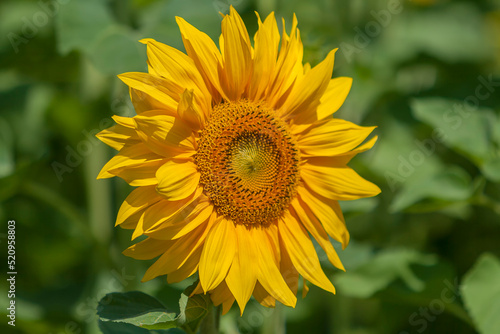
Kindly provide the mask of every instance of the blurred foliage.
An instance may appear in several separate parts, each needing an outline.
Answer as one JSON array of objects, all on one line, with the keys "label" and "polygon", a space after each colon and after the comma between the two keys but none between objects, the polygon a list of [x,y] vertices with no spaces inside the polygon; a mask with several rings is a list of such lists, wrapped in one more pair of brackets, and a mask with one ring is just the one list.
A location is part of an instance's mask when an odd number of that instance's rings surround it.
[{"label": "blurred foliage", "polygon": [[[313,286],[308,296],[293,309],[278,307],[273,311],[251,301],[241,319],[236,308],[221,320],[224,333],[280,333],[285,320],[287,333],[339,333],[343,334],[408,333],[499,333],[500,290],[500,0],[459,1],[443,0],[350,0],[255,0],[215,1],[177,0],[3,0],[0,5],[0,173],[1,262],[7,263],[7,220],[16,219],[16,300],[17,310],[16,327],[7,326],[4,307],[0,329],[1,333],[99,333],[96,310],[99,299],[112,292],[140,290],[161,299],[164,308],[178,314],[180,294],[192,281],[169,285],[161,278],[145,283],[139,282],[150,262],[129,259],[120,254],[130,243],[130,232],[112,228],[117,209],[131,189],[122,179],[95,181],[96,175],[113,152],[95,139],[94,134],[111,125],[110,115],[134,115],[126,87],[115,76],[125,71],[147,71],[145,47],[136,41],[147,36],[184,50],[174,17],[181,16],[218,41],[221,17],[218,12],[227,12],[231,2],[243,17],[252,36],[257,27],[254,9],[264,17],[272,10],[290,26],[293,13],[297,14],[305,49],[304,60],[316,65],[331,49],[338,47],[334,76],[354,77],[352,92],[336,116],[364,125],[378,125],[379,141],[373,149],[355,158],[351,165],[365,177],[381,186],[382,194],[375,198],[342,203],[352,238],[350,246],[338,252],[348,271],[336,272],[319,249],[326,270],[338,288],[335,297]],[[7,293],[1,293],[2,306],[8,304]],[[2,291],[7,291],[6,279],[1,281]],[[130,332],[125,323],[122,333]]]}]

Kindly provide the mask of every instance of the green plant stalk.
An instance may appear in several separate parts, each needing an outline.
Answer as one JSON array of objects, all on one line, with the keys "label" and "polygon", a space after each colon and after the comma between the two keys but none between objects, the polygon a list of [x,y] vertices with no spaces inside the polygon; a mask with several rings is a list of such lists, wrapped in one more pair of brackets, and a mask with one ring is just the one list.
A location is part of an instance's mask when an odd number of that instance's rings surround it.
[{"label": "green plant stalk", "polygon": [[99,144],[94,147],[92,153],[84,159],[85,175],[85,180],[87,192],[87,199],[89,214],[89,221],[90,229],[95,240],[102,244],[108,244],[112,234],[112,221],[111,207],[110,182],[100,180],[96,180],[96,175],[108,159],[107,148],[104,144]]},{"label": "green plant stalk", "polygon": [[272,313],[269,317],[265,319],[264,324],[262,330],[262,334],[286,334],[286,319],[282,305],[277,303],[274,309],[272,309]]},{"label": "green plant stalk", "polygon": [[200,325],[200,334],[217,334],[219,333],[219,329],[221,312],[221,307],[220,305],[216,307],[212,306],[210,307],[207,314],[203,320]]}]

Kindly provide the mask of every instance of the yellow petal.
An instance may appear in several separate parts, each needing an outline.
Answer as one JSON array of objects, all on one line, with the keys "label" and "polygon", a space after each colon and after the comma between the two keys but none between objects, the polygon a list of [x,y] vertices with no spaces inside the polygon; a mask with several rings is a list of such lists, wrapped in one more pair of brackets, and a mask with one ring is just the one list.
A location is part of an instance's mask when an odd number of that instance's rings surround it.
[{"label": "yellow petal", "polygon": [[148,59],[146,62],[148,66],[148,72],[146,72],[157,77],[161,77],[161,76],[158,72],[152,65],[150,60]]},{"label": "yellow petal", "polygon": [[191,297],[197,294],[203,294],[204,292],[201,286],[201,283],[198,278],[197,283],[197,285],[196,286],[189,296],[190,297]]},{"label": "yellow petal", "polygon": [[182,52],[172,47],[149,38],[139,41],[147,45],[148,60],[158,75],[159,75],[171,81],[177,82],[182,87],[186,89],[195,90],[197,95],[201,98],[203,96],[208,104],[211,100],[211,96],[206,86],[200,73],[196,67],[194,61],[188,56]]},{"label": "yellow petal", "polygon": [[301,186],[299,186],[297,191],[303,204],[308,206],[309,210],[305,211],[312,214],[321,222],[327,233],[330,236],[341,243],[344,250],[348,243],[350,238],[340,206],[337,201],[329,199],[319,195],[311,193],[309,190]]},{"label": "yellow petal", "polygon": [[149,149],[158,154],[168,158],[176,157],[180,158],[192,156],[195,152],[194,148],[195,146],[191,128],[178,118],[162,114],[157,111],[147,111],[133,118],[136,124],[136,130],[139,136],[149,148]]},{"label": "yellow petal", "polygon": [[117,124],[107,129],[103,130],[96,135],[97,138],[109,146],[119,151],[126,145],[130,145],[129,146],[140,143],[141,141],[134,129],[129,128],[124,126]]},{"label": "yellow petal", "polygon": [[174,103],[167,105],[164,103],[155,99],[146,93],[136,89],[129,87],[129,94],[136,113],[140,114],[147,111],[156,110],[162,110],[166,114],[173,116],[176,116],[176,111],[174,108]]},{"label": "yellow petal", "polygon": [[329,161],[335,158],[311,158],[301,167],[301,176],[306,185],[321,196],[336,200],[352,200],[361,198],[374,196],[380,193],[380,189],[374,184],[364,179],[349,167],[345,166],[335,167],[331,167]]},{"label": "yellow petal", "polygon": [[164,223],[155,226],[147,230],[145,234],[152,237],[157,237],[163,239],[177,239],[189,233],[197,227],[207,221],[211,215],[214,208],[207,197],[203,194],[164,221]]},{"label": "yellow petal", "polygon": [[194,193],[199,183],[200,175],[195,164],[192,161],[178,162],[171,160],[166,162],[163,166],[159,168],[156,174],[158,181],[157,191],[168,200],[172,201],[184,199]]},{"label": "yellow petal", "polygon": [[310,209],[304,203],[299,200],[299,198],[295,198],[291,204],[293,208],[292,214],[307,230],[318,243],[326,253],[329,260],[334,266],[345,271],[345,270],[330,240],[328,235],[325,230],[321,224]]},{"label": "yellow petal", "polygon": [[222,313],[222,315],[228,314],[227,313],[231,308],[236,298],[232,297],[223,302]]},{"label": "yellow petal", "polygon": [[303,124],[296,124],[292,122],[288,124],[290,132],[294,135],[300,135],[300,134],[305,132],[306,130],[315,125],[315,123],[310,123],[312,124],[307,123]]},{"label": "yellow petal", "polygon": [[318,123],[308,128],[308,130],[297,136],[297,141],[303,157],[326,156],[331,156],[341,154],[350,151],[364,141],[369,134],[376,128],[374,127],[362,127],[350,122],[339,119],[329,119]]},{"label": "yellow petal", "polygon": [[253,293],[254,298],[262,305],[266,307],[274,308],[275,307],[276,299],[271,296],[262,286],[258,280]]},{"label": "yellow petal", "polygon": [[251,54],[251,46],[247,30],[241,18],[231,5],[230,14],[225,16],[222,22],[223,50],[223,68],[228,81],[222,81],[228,85],[223,87],[227,97],[231,100],[235,101],[239,99],[244,91],[248,83],[253,64]]},{"label": "yellow petal", "polygon": [[195,252],[191,255],[181,267],[173,272],[169,273],[167,277],[167,282],[170,284],[180,282],[196,273],[198,269],[199,260],[201,256],[202,247],[198,247]]},{"label": "yellow petal", "polygon": [[358,154],[366,151],[372,148],[377,140],[379,136],[375,136],[369,140],[365,143],[350,151],[340,154],[337,155],[331,158],[328,158],[330,164],[338,166],[342,166],[345,165],[350,162],[351,159]]},{"label": "yellow petal", "polygon": [[284,244],[280,242],[280,255],[281,253],[280,269],[282,276],[292,292],[297,296],[299,274],[292,262]]},{"label": "yellow petal", "polygon": [[126,117],[115,115],[113,115],[112,118],[116,123],[124,127],[131,129],[135,129],[135,123],[132,117]]},{"label": "yellow petal", "polygon": [[233,261],[237,246],[235,228],[233,222],[223,217],[215,225],[211,230],[204,245],[199,267],[199,275],[202,286],[205,292],[214,289],[222,282],[223,282]]},{"label": "yellow petal", "polygon": [[325,274],[322,269],[313,244],[303,226],[287,211],[284,214],[284,218],[278,220],[278,226],[279,234],[284,245],[284,247],[287,251],[294,266],[303,277],[318,286],[329,292],[335,293],[335,288]]},{"label": "yellow petal", "polygon": [[[144,225],[145,221],[144,218],[146,210],[140,216],[136,226],[132,235],[131,240],[135,240],[138,237],[144,234]],[[156,206],[156,204],[152,206]],[[148,208],[149,209],[152,207]],[[150,222],[149,220],[148,223]]]},{"label": "yellow petal", "polygon": [[180,95],[183,91],[183,88],[173,81],[169,80],[146,73],[138,72],[131,72],[118,75],[118,76],[125,84],[137,91],[143,92],[144,94],[160,103],[161,103],[161,109],[165,109],[170,111],[174,111],[177,109],[177,105],[180,99]]},{"label": "yellow petal", "polygon": [[248,89],[248,99],[259,100],[262,96],[267,88],[273,76],[276,65],[279,43],[280,38],[278,29],[274,14],[274,12],[270,13],[263,24],[258,13],[256,13],[258,19],[259,29],[254,37],[254,43],[255,47],[253,72],[250,79],[250,83]]},{"label": "yellow petal", "polygon": [[[223,62],[224,52],[224,37],[222,33],[219,37],[219,48],[222,56],[222,60]],[[219,70],[219,72],[219,77],[221,74]]]},{"label": "yellow petal", "polygon": [[[152,152],[148,148],[143,142],[135,145],[125,147],[116,155],[106,163],[97,177],[99,179],[108,178],[114,176],[118,176],[125,175],[126,179],[133,182],[136,178],[140,181],[141,177],[149,178],[148,172],[155,172],[155,170],[163,160],[163,158]],[[139,169],[139,173],[135,176],[133,173],[134,168]],[[141,167],[146,173],[141,174]],[[145,185],[149,185],[157,182],[150,183]]]},{"label": "yellow petal", "polygon": [[234,303],[234,298],[225,281],[223,281],[214,289],[210,292],[210,296],[214,305],[217,306],[229,300],[233,300]]},{"label": "yellow petal", "polygon": [[313,122],[317,120],[316,110],[320,103],[320,99],[323,95],[328,86],[332,74],[334,62],[334,55],[337,50],[333,50],[327,55],[326,59],[306,73],[301,79],[296,82],[290,95],[284,104],[281,109],[281,114],[285,117],[292,119],[294,123],[300,124]]},{"label": "yellow petal", "polygon": [[268,291],[271,295],[271,296],[278,300],[285,305],[295,307],[296,303],[296,297],[288,287],[275,261],[275,256],[272,249],[273,247],[264,231],[265,227],[256,227],[251,229],[255,247],[257,251],[255,255],[259,270],[258,273],[258,280],[267,292]]},{"label": "yellow petal", "polygon": [[121,225],[125,228],[135,228],[133,227],[125,227],[127,226],[136,224],[138,219],[138,214],[142,214],[148,207],[163,199],[156,193],[155,186],[146,186],[134,189],[127,197],[122,204],[118,212],[115,226]]},{"label": "yellow petal", "polygon": [[[190,205],[197,202],[202,193],[202,188],[197,188],[195,192],[186,198],[179,200],[166,200],[162,196],[162,200],[148,208],[141,217],[132,237],[133,239],[152,230],[158,229],[167,224],[166,222],[172,219]],[[171,240],[170,235],[161,233],[151,234],[155,239]]]},{"label": "yellow petal", "polygon": [[206,224],[199,227],[192,232],[186,235],[185,237],[175,240],[170,248],[148,269],[143,278],[142,281],[147,281],[161,275],[172,273],[179,269],[196,253],[197,249],[201,247],[205,241],[207,234],[211,227],[210,224]]},{"label": "yellow petal", "polygon": [[307,295],[309,291],[309,288],[307,284],[307,280],[305,279],[303,279],[302,297],[303,298],[305,298]]},{"label": "yellow petal", "polygon": [[140,242],[131,246],[124,251],[123,250],[123,254],[132,258],[140,260],[148,260],[156,257],[160,255],[169,249],[173,244],[172,242],[163,240],[159,240],[148,238]]},{"label": "yellow petal", "polygon": [[348,95],[352,85],[352,78],[346,77],[339,77],[331,80],[330,81],[326,90],[320,100],[320,104],[317,109],[317,119],[320,120],[331,115],[337,111],[341,107]]},{"label": "yellow petal", "polygon": [[310,62],[309,64],[308,62],[303,65],[304,74],[305,74],[311,70],[311,67]]},{"label": "yellow petal", "polygon": [[156,177],[156,173],[159,168],[168,160],[166,159],[160,159],[162,160],[144,162],[143,164],[135,165],[131,165],[125,168],[121,168],[115,171],[111,171],[109,172],[121,178],[126,181],[129,185],[134,186],[143,186],[156,185],[158,182]]},{"label": "yellow petal", "polygon": [[193,100],[194,94],[193,90],[186,89],[183,93],[180,101],[178,107],[177,112],[179,116],[190,128],[194,130],[198,130],[202,128],[205,121],[205,116],[203,112],[199,107],[195,105]]},{"label": "yellow petal", "polygon": [[290,37],[286,34],[285,23],[283,18],[283,32],[282,43],[273,77],[266,94],[269,105],[278,108],[284,103],[283,95],[286,95],[286,92],[290,92],[298,76],[303,74],[302,58],[303,56],[303,46],[300,38],[300,34],[297,28],[298,23],[295,13],[294,15]]},{"label": "yellow petal", "polygon": [[[136,229],[137,226],[146,208],[137,211],[132,214],[128,217],[120,224],[119,224],[121,228],[126,229]],[[115,223],[115,225],[119,225],[117,224]]]},{"label": "yellow petal", "polygon": [[208,35],[200,31],[188,23],[181,17],[176,17],[176,21],[180,29],[185,49],[189,57],[193,60],[195,65],[198,69],[213,98],[216,102],[220,102],[220,93],[224,99],[227,99],[220,86],[218,72],[222,62],[221,55],[215,44]]},{"label": "yellow petal", "polygon": [[257,278],[257,269],[254,265],[254,257],[255,251],[249,230],[244,224],[236,224],[235,229],[237,241],[236,253],[226,278],[226,282],[229,288],[236,300],[240,308],[241,313],[242,315],[246,305],[251,296],[255,286]]}]

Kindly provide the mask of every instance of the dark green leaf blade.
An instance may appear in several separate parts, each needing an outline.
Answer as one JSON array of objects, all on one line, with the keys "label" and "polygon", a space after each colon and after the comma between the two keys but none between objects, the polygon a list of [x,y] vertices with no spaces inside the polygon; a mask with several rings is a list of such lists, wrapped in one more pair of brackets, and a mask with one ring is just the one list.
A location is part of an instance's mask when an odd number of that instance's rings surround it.
[{"label": "dark green leaf blade", "polygon": [[197,282],[191,286],[186,289],[181,296],[179,301],[180,309],[180,313],[177,322],[179,327],[183,328],[186,332],[195,334],[202,321],[209,312],[212,306],[213,307],[209,296],[207,295],[198,294],[191,297],[189,296],[196,286]]},{"label": "dark green leaf blade", "polygon": [[497,283],[500,282],[500,261],[496,257],[488,253],[484,253],[477,261],[471,270],[464,277],[461,287],[461,291],[465,305],[474,321],[477,326],[478,331],[483,334],[490,334],[497,333],[500,326],[500,319],[498,315],[500,312],[500,285]]},{"label": "dark green leaf blade", "polygon": [[107,295],[100,301],[97,309],[97,313],[101,321],[106,323],[105,325],[101,324],[107,328],[122,327],[124,323],[147,329],[168,329],[177,327],[176,314],[168,311],[164,307],[158,300],[144,293],[136,291],[122,293],[112,293]]}]

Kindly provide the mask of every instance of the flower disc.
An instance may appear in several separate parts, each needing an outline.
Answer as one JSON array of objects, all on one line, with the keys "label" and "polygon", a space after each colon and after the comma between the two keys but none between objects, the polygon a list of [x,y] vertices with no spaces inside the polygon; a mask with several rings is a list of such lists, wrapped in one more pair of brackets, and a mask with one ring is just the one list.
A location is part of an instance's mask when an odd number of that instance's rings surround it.
[{"label": "flower disc", "polygon": [[274,115],[274,110],[260,103],[241,100],[237,102],[226,102],[215,106],[207,125],[201,133],[198,150],[195,161],[201,174],[200,182],[203,186],[206,194],[213,202],[219,214],[228,216],[237,223],[250,224],[256,223],[267,224],[278,218],[294,196],[299,179],[299,153],[285,123]]}]

